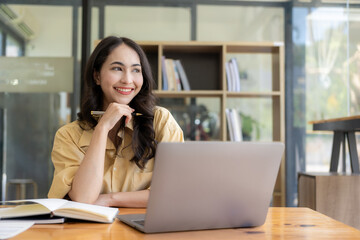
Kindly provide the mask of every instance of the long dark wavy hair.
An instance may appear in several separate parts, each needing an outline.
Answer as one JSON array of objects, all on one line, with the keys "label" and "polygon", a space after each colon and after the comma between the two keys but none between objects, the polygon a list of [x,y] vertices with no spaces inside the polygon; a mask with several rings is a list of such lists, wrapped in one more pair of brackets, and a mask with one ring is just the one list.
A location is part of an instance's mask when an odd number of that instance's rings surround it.
[{"label": "long dark wavy hair", "polygon": [[[143,84],[140,91],[132,100],[129,104],[130,107],[143,114],[143,116],[133,117],[134,129],[132,140],[132,147],[134,154],[133,160],[139,168],[144,169],[148,160],[155,156],[156,148],[155,132],[153,126],[154,110],[156,103],[156,98],[152,92],[154,84],[151,68],[148,60],[143,50],[139,45],[129,38],[109,36],[100,41],[100,42],[96,47],[87,62],[84,75],[84,87],[83,96],[81,100],[81,108],[78,114],[78,119],[83,126],[89,126],[94,129],[97,124],[97,120],[92,117],[91,112],[93,110],[103,110],[103,100],[104,96],[101,87],[97,85],[94,77],[94,73],[99,73],[108,56],[114,49],[120,45],[125,44],[137,52],[139,57],[142,70]],[[124,118],[122,118],[120,128],[119,130],[125,128]]]}]

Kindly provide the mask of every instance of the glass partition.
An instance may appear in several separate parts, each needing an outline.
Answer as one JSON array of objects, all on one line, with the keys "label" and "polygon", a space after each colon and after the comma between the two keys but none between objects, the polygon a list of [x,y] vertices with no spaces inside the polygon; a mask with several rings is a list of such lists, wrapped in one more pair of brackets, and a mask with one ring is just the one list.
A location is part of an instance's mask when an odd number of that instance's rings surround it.
[{"label": "glass partition", "polygon": [[[359,67],[357,59],[360,34],[358,30],[360,18],[360,9],[351,6],[347,0],[342,4],[324,4],[317,6],[310,4],[306,6],[295,6],[292,11],[293,16],[292,37],[293,51],[292,82],[292,92],[293,96],[292,103],[293,114],[288,119],[289,126],[288,130],[289,136],[288,156],[293,160],[287,165],[288,179],[288,206],[297,205],[297,173],[305,171],[310,172],[329,172],[330,166],[333,132],[314,132],[309,121],[336,118],[359,114],[358,88],[359,78]],[[350,171],[349,158],[346,158],[347,165],[344,170],[341,165],[339,171]],[[340,157],[343,154],[341,149]],[[347,149],[345,155],[348,156]]]},{"label": "glass partition", "polygon": [[13,37],[9,36],[7,40],[5,49],[6,55],[6,56],[11,57],[21,56],[23,53],[21,51],[21,44],[16,40]]},{"label": "glass partition", "polygon": [[22,198],[41,198],[46,197],[52,180],[53,168],[51,160],[51,153],[54,135],[58,128],[70,121],[71,109],[70,99],[73,90],[75,74],[76,58],[72,50],[77,48],[77,43],[73,41],[73,24],[78,23],[78,15],[74,13],[74,6],[66,6],[6,4],[7,10],[12,12],[16,20],[8,20],[8,25],[16,35],[6,34],[6,45],[6,57],[0,57],[0,112],[2,153],[2,200],[8,200]]}]

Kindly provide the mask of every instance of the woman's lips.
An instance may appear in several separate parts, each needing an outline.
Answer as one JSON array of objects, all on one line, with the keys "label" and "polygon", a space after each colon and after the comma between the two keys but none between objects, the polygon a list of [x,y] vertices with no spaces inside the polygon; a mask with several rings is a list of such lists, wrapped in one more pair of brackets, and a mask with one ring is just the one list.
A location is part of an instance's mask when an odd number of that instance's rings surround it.
[{"label": "woman's lips", "polygon": [[133,88],[129,88],[115,87],[115,90],[120,93],[125,95],[129,95],[134,89]]}]

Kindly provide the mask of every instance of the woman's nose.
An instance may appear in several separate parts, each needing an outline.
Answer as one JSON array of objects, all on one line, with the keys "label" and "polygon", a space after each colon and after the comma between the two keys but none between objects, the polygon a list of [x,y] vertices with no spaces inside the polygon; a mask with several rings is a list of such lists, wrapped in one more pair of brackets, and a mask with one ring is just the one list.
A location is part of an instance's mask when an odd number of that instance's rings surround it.
[{"label": "woman's nose", "polygon": [[131,83],[132,81],[132,77],[130,72],[126,71],[125,70],[123,76],[122,74],[121,82],[126,83]]}]

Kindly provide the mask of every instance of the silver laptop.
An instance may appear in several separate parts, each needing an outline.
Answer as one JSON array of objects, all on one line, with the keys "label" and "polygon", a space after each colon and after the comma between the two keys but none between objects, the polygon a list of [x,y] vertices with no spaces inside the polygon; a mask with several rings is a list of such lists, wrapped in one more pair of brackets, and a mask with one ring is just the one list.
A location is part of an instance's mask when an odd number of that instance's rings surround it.
[{"label": "silver laptop", "polygon": [[207,229],[250,227],[258,226],[264,223],[271,200],[275,182],[284,150],[284,144],[279,142],[264,143],[244,142],[189,142],[182,143],[158,143],[149,200],[146,214],[138,214],[118,215],[118,219],[131,226],[145,233],[183,231]]}]

